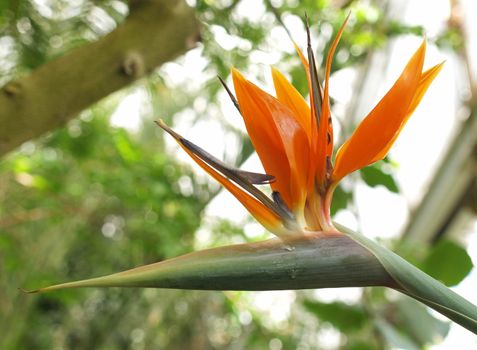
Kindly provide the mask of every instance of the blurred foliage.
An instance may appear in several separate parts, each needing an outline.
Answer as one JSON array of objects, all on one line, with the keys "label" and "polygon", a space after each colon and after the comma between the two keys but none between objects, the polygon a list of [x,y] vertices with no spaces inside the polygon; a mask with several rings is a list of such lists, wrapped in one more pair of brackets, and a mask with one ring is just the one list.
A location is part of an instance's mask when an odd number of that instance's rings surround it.
[{"label": "blurred foliage", "polygon": [[465,248],[461,246],[461,245],[449,240],[440,240],[432,248],[422,262],[420,266],[421,269],[436,279],[448,286],[455,286],[465,278],[473,268],[473,263]]},{"label": "blurred foliage", "polygon": [[[282,30],[281,40],[288,40],[278,22],[303,21],[305,12],[310,16],[311,31],[317,45],[317,57],[321,64],[333,34],[350,11],[352,15],[331,70],[363,65],[371,50],[384,46],[389,37],[409,33],[421,34],[422,29],[387,20],[381,2],[339,1],[256,1],[257,11],[265,12],[260,17],[244,15],[243,0],[196,0],[195,7],[203,25],[203,44],[196,50],[206,63],[199,68],[204,78],[201,82],[182,81],[165,67],[132,88],[147,93],[150,110],[142,111],[144,122],[137,132],[111,126],[110,116],[129,91],[119,93],[86,111],[66,126],[37,141],[27,143],[0,162],[0,308],[1,349],[296,349],[327,348],[322,341],[330,331],[336,347],[343,349],[380,349],[399,344],[408,349],[424,347],[446,333],[446,325],[432,317],[425,308],[407,304],[409,299],[400,299],[394,304],[383,290],[365,291],[359,303],[321,302],[312,291],[292,292],[296,298],[285,318],[271,317],[284,306],[276,303],[265,310],[256,300],[264,300],[260,293],[147,290],[81,290],[30,296],[17,291],[17,287],[36,287],[51,283],[105,274],[183,254],[205,244],[197,238],[199,229],[207,233],[207,246],[250,240],[242,225],[218,219],[203,223],[202,215],[219,188],[198,175],[168,152],[163,136],[151,122],[158,115],[169,123],[184,119],[190,124],[206,121],[216,122],[239,144],[237,153],[223,155],[232,163],[241,164],[253,151],[247,137],[221,116],[220,88],[215,75],[227,78],[232,65],[247,72],[256,63],[256,53],[275,52],[274,64],[288,74],[299,91],[306,95],[307,85],[303,70],[294,51],[277,51],[270,37],[273,31]],[[94,40],[115,28],[128,14],[128,3],[118,0],[9,0],[0,2],[0,83],[31,70],[67,51]],[[467,275],[471,266],[463,248],[447,242],[435,247],[421,263],[427,271],[451,286]],[[394,192],[399,191],[387,162],[363,170],[355,176],[370,186],[382,185]],[[350,186],[337,188],[333,204],[333,214],[353,205],[353,192]],[[458,38],[451,32],[442,34],[441,42],[458,43]],[[454,275],[445,267],[458,265],[463,269]],[[263,69],[256,78],[264,82],[269,70]],[[173,65],[184,66],[185,59],[180,57]],[[252,237],[256,240],[267,235],[262,231]],[[304,38],[293,38],[301,45]]]},{"label": "blurred foliage", "polygon": [[305,308],[314,314],[320,319],[329,323],[341,331],[349,335],[350,333],[362,329],[368,319],[366,314],[362,307],[355,305],[350,305],[340,302],[322,303],[324,302],[306,300],[303,304]]},{"label": "blurred foliage", "polygon": [[396,193],[400,192],[398,186],[394,178],[391,173],[385,169],[385,162],[379,162],[367,167],[360,170],[360,174],[363,180],[367,185],[371,187],[375,187],[381,185],[388,189],[391,192]]}]

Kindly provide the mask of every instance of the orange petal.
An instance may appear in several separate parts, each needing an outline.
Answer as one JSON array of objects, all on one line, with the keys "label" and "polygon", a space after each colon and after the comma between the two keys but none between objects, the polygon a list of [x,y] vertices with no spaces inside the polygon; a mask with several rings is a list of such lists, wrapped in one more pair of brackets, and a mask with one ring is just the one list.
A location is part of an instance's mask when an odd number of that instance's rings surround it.
[{"label": "orange petal", "polygon": [[273,190],[280,192],[288,205],[290,202],[290,195],[289,186],[290,172],[285,150],[273,118],[266,103],[257,96],[256,90],[251,87],[246,79],[236,70],[232,68],[232,74],[235,91],[248,133],[255,148],[267,173],[275,177],[276,181],[272,185]]},{"label": "orange petal", "polygon": [[309,157],[309,151],[308,138],[305,131],[295,117],[292,111],[278,100],[245,79],[235,68],[232,73],[236,93],[248,133],[265,169],[266,173],[274,176],[277,180],[270,185],[274,191],[280,192],[286,204],[294,211],[303,202],[306,182]]},{"label": "orange petal", "polygon": [[398,130],[395,134],[393,138],[387,145],[378,155],[376,161],[383,159],[387,154],[392,146],[399,135],[402,129],[420,102],[428,88],[434,79],[440,71],[442,69],[443,63],[441,63],[431,68],[422,74],[418,87],[408,110],[405,118],[401,124]]},{"label": "orange petal", "polygon": [[441,63],[433,67],[422,73],[419,85],[412,101],[409,109],[407,119],[412,114],[420,102],[428,88],[437,75],[441,70],[443,66],[444,62]]},{"label": "orange petal", "polygon": [[368,115],[360,124],[350,138],[342,145],[337,154],[333,174],[333,181],[338,181],[346,175],[385,157],[387,152],[396,138],[403,125],[407,119],[408,113],[413,104],[414,98],[418,93],[418,89],[421,79],[426,46],[425,40],[407,64],[401,75],[394,85]]},{"label": "orange petal", "polygon": [[330,176],[331,157],[333,152],[333,131],[329,98],[329,79],[330,77],[332,60],[336,49],[348,20],[350,15],[348,15],[341,26],[331,46],[326,59],[325,80],[325,84],[323,96],[323,102],[319,128],[318,133],[318,138],[316,144],[317,149],[315,153],[317,158],[316,178],[319,184],[324,184],[326,179]]},{"label": "orange petal", "polygon": [[177,142],[194,161],[203,169],[223,186],[239,200],[255,219],[259,222],[268,230],[275,233],[280,232],[281,226],[281,219],[262,203],[253,197],[216,171],[188,149],[180,140],[181,136],[171,129],[161,121],[157,123],[171,135],[172,135]]},{"label": "orange petal", "polygon": [[277,99],[293,111],[295,118],[305,132],[310,140],[311,135],[311,117],[310,119],[311,112],[309,107],[302,95],[296,90],[294,86],[290,84],[283,74],[273,67],[272,68],[272,75],[275,89],[277,95]]}]

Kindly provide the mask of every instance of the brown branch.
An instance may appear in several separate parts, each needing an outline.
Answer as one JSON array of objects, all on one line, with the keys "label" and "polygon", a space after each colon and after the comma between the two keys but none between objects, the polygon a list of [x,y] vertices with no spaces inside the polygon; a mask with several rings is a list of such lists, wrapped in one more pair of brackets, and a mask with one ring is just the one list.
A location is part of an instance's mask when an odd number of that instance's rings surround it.
[{"label": "brown branch", "polygon": [[0,91],[0,157],[22,143],[63,125],[78,114],[82,110],[113,92],[118,90],[149,73],[162,64],[178,56],[194,46],[199,39],[199,26],[192,9],[187,6],[183,0],[172,1],[168,0],[137,0],[131,8],[131,13],[122,25],[109,34],[97,41],[78,48],[57,59],[45,64],[27,76],[9,82]]}]

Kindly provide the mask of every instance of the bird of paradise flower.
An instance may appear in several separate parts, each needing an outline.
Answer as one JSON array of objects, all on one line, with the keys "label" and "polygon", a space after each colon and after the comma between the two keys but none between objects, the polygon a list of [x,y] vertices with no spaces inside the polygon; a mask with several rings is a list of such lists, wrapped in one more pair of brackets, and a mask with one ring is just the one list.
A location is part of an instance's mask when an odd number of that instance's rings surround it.
[{"label": "bird of paradise flower", "polygon": [[[243,77],[239,71],[232,69],[232,76],[236,95],[221,81],[244,120],[249,136],[265,170],[263,174],[236,169],[227,165],[177,133],[160,120],[156,123],[170,134],[197,164],[235,196],[257,221],[278,237],[266,241],[221,247],[194,252],[179,257],[106,276],[55,285],[30,291],[41,292],[70,288],[89,287],[139,287],[220,290],[271,290],[338,287],[383,286],[395,289],[420,301],[477,334],[477,307],[392,252],[361,235],[332,222],[330,209],[333,193],[340,181],[348,174],[384,158],[402,129],[442,67],[442,62],[423,72],[426,45],[425,40],[413,55],[392,87],[363,120],[348,140],[339,148],[333,161],[333,131],[329,97],[331,63],[348,18],[337,33],[326,59],[324,87],[320,84],[308,28],[307,59],[295,44],[306,72],[310,94],[310,105],[279,71],[271,68],[277,97],[273,97]],[[270,184],[272,192],[271,198],[257,188],[257,184]]]},{"label": "bird of paradise flower", "polygon": [[[347,18],[336,35],[326,60],[324,89],[320,83],[308,32],[308,61],[297,46],[297,51],[306,70],[310,92],[310,107],[300,94],[276,68],[271,69],[277,97],[272,96],[244,78],[238,70],[232,68],[232,76],[237,99],[227,90],[242,116],[253,145],[267,174],[259,174],[231,168],[175,132],[161,121],[157,123],[172,136],[197,164],[229,190],[264,227],[280,237],[296,236],[311,231],[336,232],[330,214],[332,195],[340,180],[348,174],[384,158],[410,116],[421,100],[429,86],[442,68],[442,62],[423,72],[426,45],[425,40],[409,61],[398,79],[389,91],[364,119],[349,139],[340,147],[333,162],[333,131],[329,97],[329,84],[332,59],[346,24]],[[272,200],[253,186],[267,183],[272,187]]]}]

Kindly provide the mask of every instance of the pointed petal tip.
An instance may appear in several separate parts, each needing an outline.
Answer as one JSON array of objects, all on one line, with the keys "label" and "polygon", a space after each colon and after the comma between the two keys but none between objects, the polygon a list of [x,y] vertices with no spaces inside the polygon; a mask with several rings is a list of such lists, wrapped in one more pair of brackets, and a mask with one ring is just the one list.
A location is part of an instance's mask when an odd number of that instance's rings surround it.
[{"label": "pointed petal tip", "polygon": [[165,123],[162,119],[159,119],[154,121],[157,125],[177,140],[181,140],[183,138],[178,134]]},{"label": "pointed petal tip", "polygon": [[272,66],[270,66],[271,70],[272,78],[274,82],[278,81],[282,79],[286,79],[282,73],[276,67]]},{"label": "pointed petal tip", "polygon": [[41,289],[38,289],[28,290],[20,287],[17,289],[25,294],[36,294],[36,293],[40,292]]},{"label": "pointed petal tip", "polygon": [[418,49],[417,52],[422,51],[422,55],[425,55],[427,46],[427,39],[425,35],[424,36],[423,40]]},{"label": "pointed petal tip", "polygon": [[352,11],[348,11],[348,12],[343,22],[342,26],[345,26],[350,18],[350,17],[352,13]]},{"label": "pointed petal tip", "polygon": [[230,68],[232,75],[242,76],[241,72],[238,69],[233,66]]},{"label": "pointed petal tip", "polygon": [[274,84],[278,81],[283,77],[284,78],[282,73],[275,67],[274,66],[270,66],[271,70],[271,73]]},{"label": "pointed petal tip", "polygon": [[232,74],[232,78],[237,79],[244,80],[242,81],[247,81],[247,80],[243,75],[237,68],[233,67],[229,69],[230,70]]},{"label": "pointed petal tip", "polygon": [[154,120],[154,123],[163,129],[168,128],[168,127],[162,119],[156,119],[158,120]]},{"label": "pointed petal tip", "polygon": [[62,289],[63,288],[58,288],[57,285],[50,285],[50,286],[34,289],[30,289],[18,288],[18,290],[25,294],[29,295],[34,294],[38,294],[54,290]]},{"label": "pointed petal tip", "polygon": [[310,27],[308,14],[305,11],[305,24],[307,36],[307,42],[308,46],[311,46],[311,40]]},{"label": "pointed petal tip", "polygon": [[434,68],[439,70],[440,71],[443,67],[447,60],[443,60],[443,61],[437,64],[437,66],[436,64]]},{"label": "pointed petal tip", "polygon": [[443,60],[443,61],[437,64],[430,68],[426,71],[423,74],[424,77],[427,73],[430,73],[434,75],[435,76],[437,76],[443,68],[445,63],[446,63],[446,60]]},{"label": "pointed petal tip", "polygon": [[234,67],[231,68],[231,73],[234,86],[237,84],[243,84],[249,81],[242,75],[242,74],[239,70]]}]

